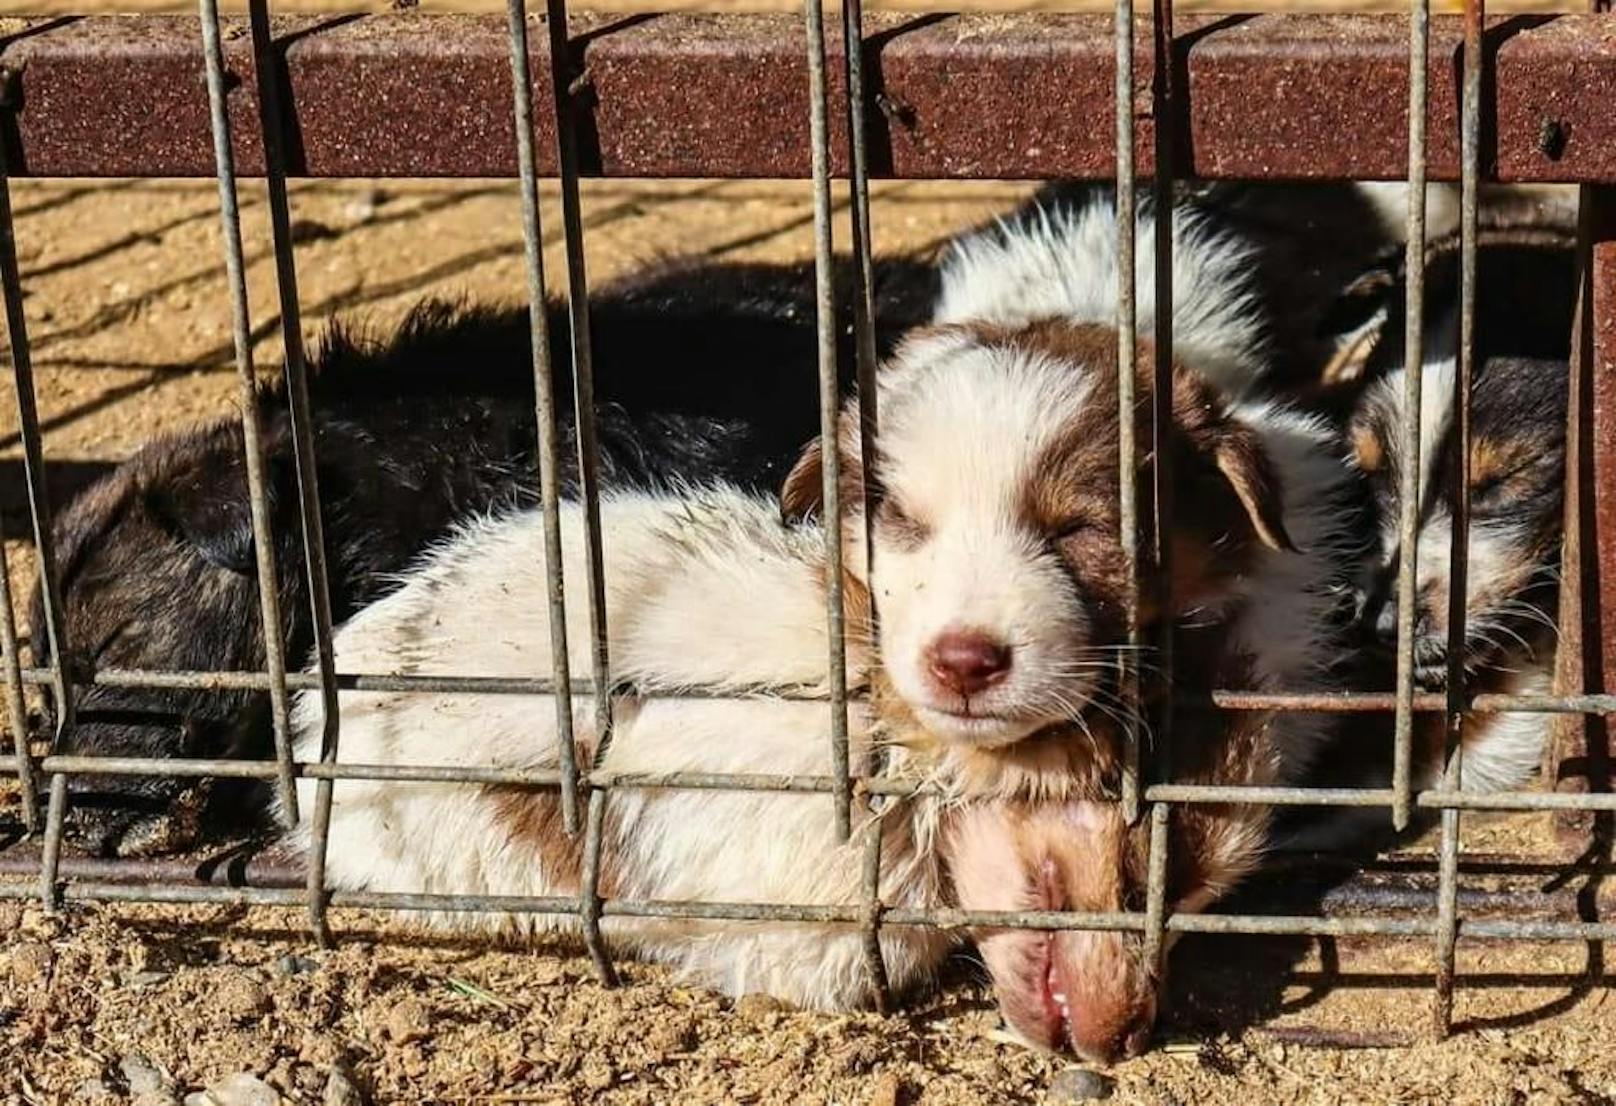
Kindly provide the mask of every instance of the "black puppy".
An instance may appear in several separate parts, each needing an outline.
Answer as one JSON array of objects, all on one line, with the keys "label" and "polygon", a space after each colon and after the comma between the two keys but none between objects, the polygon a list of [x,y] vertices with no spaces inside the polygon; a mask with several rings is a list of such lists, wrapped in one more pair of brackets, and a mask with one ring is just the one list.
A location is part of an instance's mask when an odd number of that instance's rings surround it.
[{"label": "black puppy", "polygon": [[[528,313],[425,303],[385,342],[369,342],[334,326],[310,362],[313,425],[333,614],[343,620],[396,586],[395,574],[460,519],[537,500],[536,427]],[[812,267],[709,263],[668,265],[596,293],[592,305],[600,473],[607,486],[650,486],[669,479],[723,480],[773,491],[805,441],[817,433],[817,352]],[[54,521],[69,666],[81,676],[97,669],[261,670],[266,663],[239,421],[229,420],[149,444],[74,500]],[[71,754],[174,757],[266,757],[272,746],[267,693],[78,686],[74,722],[58,749]],[[162,778],[75,776],[72,833],[87,848],[131,856],[186,845],[212,816],[257,809],[239,793]],[[260,393],[283,634],[290,664],[299,666],[313,644],[290,423],[278,384]],[[882,342],[923,320],[933,298],[933,272],[919,262],[887,261],[879,269],[877,296]],[[552,355],[557,367],[563,494],[576,493],[576,444],[564,308],[550,309]],[[31,633],[38,663],[49,663],[41,602],[36,594]],[[841,364],[849,375],[855,360],[849,325],[840,327]],[[54,728],[48,702],[40,732]]]}]

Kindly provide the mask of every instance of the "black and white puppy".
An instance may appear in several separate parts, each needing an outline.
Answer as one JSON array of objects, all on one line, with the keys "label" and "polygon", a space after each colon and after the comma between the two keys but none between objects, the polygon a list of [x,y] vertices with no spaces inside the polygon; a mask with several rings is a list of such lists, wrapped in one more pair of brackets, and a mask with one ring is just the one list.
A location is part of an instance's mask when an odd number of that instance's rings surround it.
[{"label": "black and white puppy", "polygon": [[[1561,539],[1570,327],[1576,291],[1571,238],[1555,231],[1487,232],[1479,252],[1476,309],[1477,359],[1471,396],[1470,522],[1465,589],[1465,672],[1475,690],[1547,694],[1552,680]],[[1414,655],[1418,685],[1440,691],[1447,683],[1451,545],[1456,481],[1454,397],[1458,343],[1458,243],[1449,240],[1433,244],[1428,260],[1419,457],[1404,456],[1401,431],[1407,375],[1403,351],[1406,283],[1399,261],[1368,275],[1357,291],[1376,301],[1369,315],[1375,333],[1365,358],[1363,390],[1348,428],[1353,462],[1364,477],[1375,518],[1376,543],[1359,592],[1359,624],[1365,643],[1380,655],[1382,675],[1389,672],[1397,638],[1396,576],[1404,553],[1399,538],[1401,476],[1411,464],[1419,469],[1420,491]],[[1539,765],[1550,714],[1504,714],[1475,717],[1465,726],[1464,788],[1500,791],[1522,785]],[[1441,726],[1423,724],[1419,784],[1433,783],[1443,767]]]},{"label": "black and white puppy", "polygon": [[[537,486],[535,405],[527,310],[468,309],[430,302],[417,307],[397,333],[379,342],[333,327],[310,363],[313,424],[334,617],[345,619],[398,586],[395,574],[462,520],[534,502]],[[723,479],[747,489],[773,490],[818,425],[815,314],[811,265],[669,264],[596,293],[592,307],[601,475],[610,488],[656,487],[667,480]],[[148,444],[66,507],[54,522],[69,664],[80,673],[98,668],[252,670],[265,664],[240,425],[228,420]],[[75,722],[57,748],[71,754],[172,757],[267,756],[271,741],[268,697],[262,693],[80,686],[75,692]],[[88,847],[132,855],[175,847],[195,836],[209,792],[171,779],[74,777],[74,834]],[[292,441],[284,394],[277,384],[260,393],[283,634],[294,665],[307,656],[312,637]],[[935,276],[926,265],[894,260],[879,266],[879,310],[883,339],[920,319],[932,300]],[[563,493],[576,491],[576,450],[564,307],[549,313],[552,358],[557,366]],[[39,664],[49,660],[40,602],[36,595],[31,635]],[[844,327],[842,363],[852,369],[851,341]],[[213,803],[214,808],[256,809],[259,803]],[[39,732],[53,731],[49,703]]]}]

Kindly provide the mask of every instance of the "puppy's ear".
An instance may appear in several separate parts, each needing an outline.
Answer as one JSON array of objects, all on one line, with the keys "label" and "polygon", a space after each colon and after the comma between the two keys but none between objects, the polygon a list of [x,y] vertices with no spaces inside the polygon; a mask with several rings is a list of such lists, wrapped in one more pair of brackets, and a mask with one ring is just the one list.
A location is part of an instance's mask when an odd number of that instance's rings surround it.
[{"label": "puppy's ear", "polygon": [[[219,568],[245,576],[257,575],[250,500],[244,462],[238,451],[222,456],[214,452],[186,459],[186,463],[171,468],[141,488],[143,504],[153,523],[170,536],[195,549],[204,560]],[[281,507],[296,500],[295,470],[289,454],[289,441],[280,420],[266,419],[263,434],[265,457],[264,473],[269,514],[275,526],[284,526]]]},{"label": "puppy's ear", "polygon": [[1254,430],[1231,419],[1221,399],[1200,378],[1181,368],[1174,372],[1173,419],[1183,441],[1214,466],[1243,509],[1259,541],[1277,551],[1296,551],[1284,524],[1282,484],[1270,458]]},{"label": "puppy's ear", "polygon": [[[781,486],[780,499],[783,520],[789,522],[800,522],[820,514],[824,507],[824,470],[822,441],[817,438],[807,444]],[[858,426],[858,409],[854,406],[839,416],[838,449],[840,465],[838,482],[842,511],[845,515],[863,503],[864,477]]]}]

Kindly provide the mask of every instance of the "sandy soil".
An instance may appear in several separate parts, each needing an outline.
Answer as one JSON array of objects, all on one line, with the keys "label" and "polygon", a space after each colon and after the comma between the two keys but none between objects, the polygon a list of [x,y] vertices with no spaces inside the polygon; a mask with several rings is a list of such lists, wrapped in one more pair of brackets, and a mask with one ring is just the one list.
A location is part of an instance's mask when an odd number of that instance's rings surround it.
[{"label": "sandy soil", "polygon": [[[294,912],[221,908],[77,907],[60,920],[0,901],[0,1105],[145,1095],[150,1106],[237,1072],[252,1072],[293,1102],[350,1102],[327,1085],[339,1069],[372,1101],[1003,1103],[1043,1099],[1064,1063],[1005,1042],[988,996],[964,961],[945,992],[892,1016],[814,1017],[683,989],[659,970],[630,964],[621,990],[605,992],[568,950],[493,951],[412,933],[397,920],[344,914],[335,950],[314,950]],[[1307,1102],[1583,1103],[1616,1101],[1609,980],[1596,951],[1580,946],[1463,945],[1458,1035],[1442,1043],[1429,1039],[1431,950],[1424,944],[1201,938],[1180,945],[1159,1048],[1114,1070],[1117,1101],[1157,1104]],[[232,411],[234,382],[214,188],[209,181],[15,182],[17,230],[52,478],[59,498],[152,435]],[[387,324],[427,293],[511,300],[524,288],[518,201],[508,182],[301,182],[293,188],[304,326],[311,338],[334,312]],[[811,253],[807,186],[780,182],[586,183],[590,274],[603,279],[663,253],[783,260]],[[919,248],[1016,201],[1026,190],[1017,185],[885,183],[874,186],[878,249]],[[261,188],[249,182],[243,192],[258,359],[278,361],[277,317]],[[1552,852],[1538,820],[1467,820],[1466,849]],[[0,400],[0,507],[10,536],[25,525],[12,403]],[[76,10],[188,10],[168,0],[86,0],[70,4],[0,0],[0,13]],[[492,0],[427,2],[432,9],[500,10]],[[329,0],[289,0],[276,10],[336,10]],[[1185,1],[1180,9],[1268,6],[1224,0]],[[27,546],[10,542],[13,576],[27,572]]]}]

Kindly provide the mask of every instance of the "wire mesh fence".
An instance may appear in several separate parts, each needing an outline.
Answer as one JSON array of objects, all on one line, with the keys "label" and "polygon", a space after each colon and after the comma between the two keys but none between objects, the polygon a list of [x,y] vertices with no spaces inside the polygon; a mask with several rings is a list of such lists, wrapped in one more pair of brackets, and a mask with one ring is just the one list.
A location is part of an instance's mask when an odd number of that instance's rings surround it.
[{"label": "wire mesh fence", "polygon": [[[95,141],[68,152],[52,146],[39,120],[11,120],[0,132],[0,264],[31,527],[38,556],[50,665],[23,667],[10,593],[0,593],[5,699],[15,725],[31,684],[50,690],[58,736],[73,725],[73,686],[256,690],[269,694],[275,742],[272,761],[32,755],[24,735],[12,738],[24,823],[43,840],[35,884],[0,883],[0,898],[76,901],[218,902],[303,907],[322,941],[330,908],[576,915],[600,979],[615,978],[600,921],[613,917],[810,921],[863,927],[866,969],[886,1003],[881,927],[919,925],[1134,930],[1158,958],[1169,932],[1382,936],[1430,939],[1437,959],[1435,1021],[1444,1033],[1450,1024],[1456,947],[1460,939],[1616,940],[1616,922],[1467,918],[1459,903],[1458,855],[1465,810],[1616,812],[1616,794],[1581,791],[1473,793],[1460,790],[1461,734],[1468,717],[1499,712],[1546,713],[1573,720],[1616,713],[1616,695],[1578,682],[1582,658],[1563,655],[1554,695],[1471,693],[1463,666],[1479,183],[1488,168],[1582,183],[1580,267],[1606,281],[1578,303],[1568,444],[1562,653],[1603,647],[1583,631],[1599,597],[1583,593],[1579,558],[1616,552],[1583,548],[1583,385],[1616,359],[1610,191],[1616,184],[1616,140],[1601,95],[1560,103],[1560,125],[1586,128],[1573,156],[1551,158],[1515,115],[1523,70],[1569,56],[1616,64],[1591,15],[1553,41],[1525,43],[1515,57],[1490,44],[1481,0],[1467,2],[1455,60],[1433,57],[1428,0],[1412,0],[1407,21],[1405,178],[1408,182],[1406,382],[1401,430],[1403,455],[1420,456],[1427,174],[1458,175],[1461,185],[1460,355],[1453,391],[1459,477],[1452,512],[1447,692],[1418,692],[1414,656],[1420,493],[1415,465],[1402,471],[1396,685],[1393,693],[1213,692],[1214,709],[1393,713],[1395,770],[1390,788],[1225,787],[1172,782],[1173,697],[1154,720],[1156,772],[1144,765],[1138,729],[1127,728],[1120,800],[1130,822],[1148,819],[1150,860],[1143,909],[1121,913],[987,912],[883,905],[879,834],[867,835],[861,902],[848,905],[634,901],[600,893],[606,809],[613,793],[633,789],[730,789],[824,794],[845,842],[857,803],[916,792],[917,784],[857,769],[850,754],[838,408],[838,330],[833,197],[844,177],[851,201],[852,308],[865,451],[879,434],[869,181],[875,173],[947,175],[970,140],[946,129],[909,147],[902,136],[901,69],[867,74],[872,41],[857,0],[843,4],[841,34],[828,33],[822,0],[805,3],[799,58],[761,61],[778,79],[806,79],[808,174],[812,178],[827,590],[830,774],[617,773],[576,758],[575,697],[591,697],[598,763],[612,732],[614,704],[605,602],[601,497],[579,178],[587,171],[667,169],[665,150],[580,144],[587,82],[563,0],[546,0],[544,45],[535,50],[525,0],[510,0],[505,43],[528,278],[547,588],[554,671],[527,679],[429,677],[337,672],[287,181],[320,153],[288,147],[287,65],[265,0],[250,0],[254,119],[232,106],[226,35],[216,0],[200,0],[201,49],[228,282],[266,665],[264,672],[71,670],[65,627],[7,178],[22,158],[29,172],[83,171]],[[1110,45],[1110,64],[1069,69],[1074,87],[1109,69],[1114,122],[1104,164],[1093,136],[1068,136],[1054,155],[1017,153],[974,163],[988,176],[1009,163],[1114,177],[1122,245],[1117,287],[1120,529],[1128,567],[1129,645],[1153,647],[1162,671],[1128,670],[1123,694],[1137,705],[1151,679],[1172,688],[1172,631],[1147,631],[1139,615],[1145,579],[1136,503],[1148,503],[1159,536],[1173,516],[1169,443],[1135,440],[1138,265],[1152,265],[1156,304],[1173,303],[1171,220],[1159,222],[1151,258],[1139,259],[1132,237],[1139,179],[1147,177],[1160,210],[1170,206],[1177,168],[1244,177],[1281,157],[1279,140],[1244,148],[1197,112],[1223,110],[1200,97],[1169,0],[1157,0],[1147,24],[1129,0],[1118,0],[1109,38],[1073,36],[1082,48]],[[1328,917],[1174,913],[1168,905],[1169,825],[1175,806],[1229,803],[1382,808],[1399,831],[1422,809],[1441,815],[1436,911],[1416,917]],[[334,780],[503,784],[556,789],[567,831],[584,835],[581,889],[576,896],[526,897],[331,891],[324,876]],[[284,810],[312,825],[305,887],[201,887],[157,878],[129,885],[98,878],[81,862],[65,875],[62,847],[70,777],[90,774],[259,779],[272,785]],[[355,764],[342,760],[339,689],[553,696],[561,761],[556,771]],[[289,671],[270,522],[238,198],[239,151],[248,150],[267,181],[306,573],[316,642],[312,672]],[[584,580],[562,578],[558,366],[551,357],[538,180],[547,168],[559,176],[570,358],[587,563]],[[1415,717],[1423,713],[1446,719],[1447,767],[1437,788],[1414,785]],[[319,760],[297,761],[290,736],[290,694],[317,690],[327,710]],[[1338,178],[1382,156],[1368,139],[1357,151],[1314,143],[1310,174]],[[1172,404],[1172,311],[1155,313],[1157,424]],[[587,606],[592,680],[569,672],[566,608]],[[707,169],[756,172],[724,147],[686,154]],[[1384,60],[1385,20],[1371,53],[1333,65],[1354,80]],[[1251,54],[1277,71],[1288,63],[1283,44],[1258,41]],[[1136,31],[1148,25],[1149,83],[1138,80]],[[430,157],[375,146],[366,165]],[[1597,471],[1616,466],[1616,447],[1595,441]],[[82,73],[39,66],[40,82],[82,80]],[[1456,96],[1453,142],[1435,95]],[[1581,728],[1567,725],[1557,756],[1575,756]],[[1139,498],[1140,459],[1154,457],[1154,484]],[[297,779],[317,780],[312,807],[298,805]],[[464,150],[473,171],[508,153]],[[154,151],[147,168],[161,173],[183,155]],[[39,109],[46,121],[72,110],[47,96]],[[1065,25],[1056,18],[1033,28],[1055,43]],[[1188,158],[1173,120],[1197,133]],[[1162,542],[1151,554],[1166,579],[1168,550]],[[1153,120],[1144,144],[1136,119]],[[1340,30],[1321,19],[1320,38]]]}]

